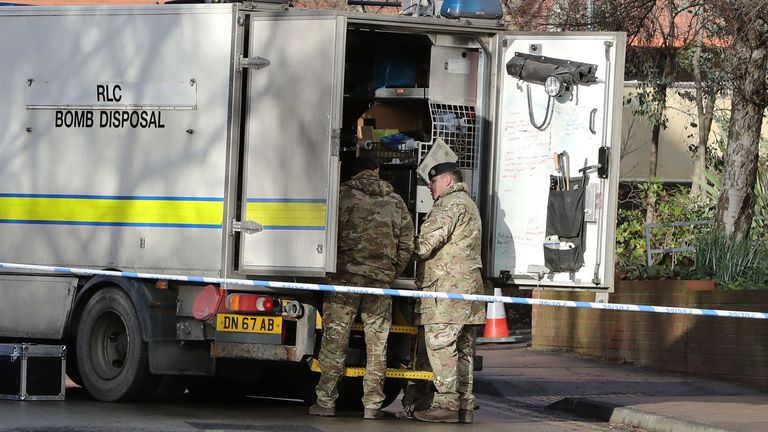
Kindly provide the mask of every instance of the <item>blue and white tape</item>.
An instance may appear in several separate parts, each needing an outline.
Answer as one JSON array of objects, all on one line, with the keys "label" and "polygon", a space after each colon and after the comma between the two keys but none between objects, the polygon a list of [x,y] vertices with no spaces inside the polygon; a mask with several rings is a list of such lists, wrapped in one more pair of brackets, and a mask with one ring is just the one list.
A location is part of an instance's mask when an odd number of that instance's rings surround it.
[{"label": "blue and white tape", "polygon": [[467,301],[498,302],[516,304],[621,311],[660,313],[666,314],[694,315],[768,320],[768,313],[762,312],[704,309],[643,305],[556,300],[523,298],[503,296],[474,295],[454,293],[346,286],[289,282],[284,282],[191,276],[98,270],[79,268],[44,266],[38,265],[7,263],[0,262],[0,268],[41,272],[50,272],[92,276],[100,275],[144,279],[157,279],[200,283],[238,285],[238,290],[247,291],[254,291],[261,287],[279,289],[347,293],[418,298],[437,298]]}]

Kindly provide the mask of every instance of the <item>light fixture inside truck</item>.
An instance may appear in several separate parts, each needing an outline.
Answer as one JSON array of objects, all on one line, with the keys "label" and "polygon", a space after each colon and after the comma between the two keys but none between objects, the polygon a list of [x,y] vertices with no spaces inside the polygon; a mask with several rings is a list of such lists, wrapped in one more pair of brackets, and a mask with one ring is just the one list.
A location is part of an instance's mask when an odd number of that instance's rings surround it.
[{"label": "light fixture inside truck", "polygon": [[[506,69],[509,75],[527,83],[527,92],[529,111],[529,117],[532,125],[539,130],[544,130],[551,123],[554,106],[551,99],[558,98],[561,102],[570,100],[571,91],[579,84],[588,85],[597,81],[596,75],[597,65],[568,60],[516,52],[512,59],[507,62]],[[542,85],[548,98],[544,120],[539,124],[535,122],[532,107],[530,84]]]},{"label": "light fixture inside truck", "polygon": [[546,79],[545,84],[544,82],[545,92],[551,97],[559,97],[563,96],[570,91],[570,86],[564,83],[564,81],[557,76],[553,75]]}]

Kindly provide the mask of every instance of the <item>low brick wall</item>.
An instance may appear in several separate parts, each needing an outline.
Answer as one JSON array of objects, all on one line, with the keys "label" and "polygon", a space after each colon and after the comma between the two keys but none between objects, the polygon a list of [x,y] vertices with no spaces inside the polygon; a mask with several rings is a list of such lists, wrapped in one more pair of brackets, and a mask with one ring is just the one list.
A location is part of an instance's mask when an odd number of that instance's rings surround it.
[{"label": "low brick wall", "polygon": [[[532,321],[532,346],[536,349],[570,351],[590,356],[622,360],[657,369],[702,374],[726,380],[743,382],[768,389],[768,320],[759,320],[632,312],[622,312],[539,306],[534,306]],[[766,312],[768,308],[768,290],[732,291],[712,291],[690,286],[684,281],[623,281],[617,281],[615,293],[610,295],[609,302],[652,305]],[[563,300],[594,301],[595,294],[563,291],[537,291],[534,295],[538,298]]]}]

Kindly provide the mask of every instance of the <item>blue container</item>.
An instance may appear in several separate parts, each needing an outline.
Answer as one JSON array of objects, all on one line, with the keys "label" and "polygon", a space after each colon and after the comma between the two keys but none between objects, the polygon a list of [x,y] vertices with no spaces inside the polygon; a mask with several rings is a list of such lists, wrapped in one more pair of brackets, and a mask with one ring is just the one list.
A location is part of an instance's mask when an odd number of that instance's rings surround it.
[{"label": "blue container", "polygon": [[396,58],[390,58],[378,65],[376,71],[376,82],[377,88],[387,87],[391,88],[396,87],[415,87],[417,71],[415,62],[409,59],[401,57]]},{"label": "blue container", "polygon": [[467,18],[490,19],[499,19],[503,17],[503,11],[499,0],[445,0],[442,5],[440,12],[441,16],[449,18]]}]

